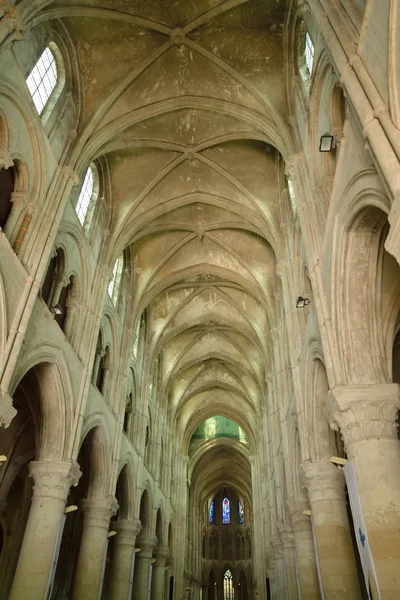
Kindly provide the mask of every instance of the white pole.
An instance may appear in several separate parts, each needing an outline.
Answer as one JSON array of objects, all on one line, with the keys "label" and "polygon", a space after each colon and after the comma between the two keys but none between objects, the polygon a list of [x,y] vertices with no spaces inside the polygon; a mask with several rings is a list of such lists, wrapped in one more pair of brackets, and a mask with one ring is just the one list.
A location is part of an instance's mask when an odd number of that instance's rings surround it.
[{"label": "white pole", "polygon": [[134,577],[135,558],[136,554],[135,550],[134,548],[132,552],[131,563],[130,573],[129,586],[128,596],[127,600],[131,600],[132,596]]}]

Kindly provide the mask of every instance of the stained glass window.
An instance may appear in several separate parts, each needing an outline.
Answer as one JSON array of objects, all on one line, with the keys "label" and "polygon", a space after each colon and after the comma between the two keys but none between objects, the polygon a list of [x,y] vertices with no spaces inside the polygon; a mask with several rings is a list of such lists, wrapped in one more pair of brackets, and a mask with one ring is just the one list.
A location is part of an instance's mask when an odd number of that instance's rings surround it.
[{"label": "stained glass window", "polygon": [[215,504],[214,499],[211,503],[209,510],[209,523],[212,524],[215,522]]},{"label": "stained glass window", "polygon": [[230,524],[230,503],[229,498],[225,497],[222,502],[222,520],[223,524]]},{"label": "stained glass window", "polygon": [[243,507],[240,501],[238,503],[238,520],[239,524],[243,524],[244,518],[244,512]]},{"label": "stained glass window", "polygon": [[29,90],[38,113],[41,114],[47,103],[57,83],[57,68],[54,55],[53,54],[49,47],[47,47],[42,54],[36,63],[26,81]]},{"label": "stained glass window", "polygon": [[308,70],[310,75],[311,75],[313,66],[314,52],[314,46],[310,36],[308,32],[306,33],[305,42],[305,59]]},{"label": "stained glass window", "polygon": [[234,600],[233,581],[232,574],[230,570],[229,569],[225,572],[224,577],[224,600]]}]

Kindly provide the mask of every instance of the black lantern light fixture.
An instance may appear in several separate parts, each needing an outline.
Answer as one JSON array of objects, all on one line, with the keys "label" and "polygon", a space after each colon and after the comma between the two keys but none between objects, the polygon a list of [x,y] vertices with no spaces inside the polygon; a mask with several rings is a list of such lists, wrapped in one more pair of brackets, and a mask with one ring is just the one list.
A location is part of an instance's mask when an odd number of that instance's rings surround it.
[{"label": "black lantern light fixture", "polygon": [[50,310],[54,315],[62,315],[62,310],[59,304],[56,305],[51,307]]},{"label": "black lantern light fixture", "polygon": [[336,146],[336,142],[334,136],[328,133],[325,133],[325,134],[321,136],[320,141],[319,148],[319,152],[329,152],[333,150]]},{"label": "black lantern light fixture", "polygon": [[310,300],[308,298],[304,298],[301,296],[299,296],[296,303],[296,308],[303,308],[308,305],[310,304]]}]

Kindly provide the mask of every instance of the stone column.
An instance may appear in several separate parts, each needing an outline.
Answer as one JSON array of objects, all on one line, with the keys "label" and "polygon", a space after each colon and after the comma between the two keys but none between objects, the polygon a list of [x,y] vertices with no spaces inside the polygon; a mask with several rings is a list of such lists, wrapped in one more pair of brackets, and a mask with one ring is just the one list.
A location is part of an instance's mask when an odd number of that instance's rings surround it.
[{"label": "stone column", "polygon": [[136,538],[140,531],[141,523],[137,520],[132,521],[126,520],[121,520],[113,523],[113,528],[117,533],[113,541],[113,553],[110,578],[110,584],[109,588],[110,600],[128,599],[131,572],[133,556],[135,552],[135,544]]},{"label": "stone column", "polygon": [[289,501],[288,506],[293,528],[297,561],[297,565],[301,594],[302,600],[320,600],[320,594],[318,578],[315,558],[315,554],[311,523],[311,518],[302,512],[309,509],[308,503],[304,501]]},{"label": "stone column", "polygon": [[272,540],[272,542],[274,559],[273,562],[275,566],[276,597],[279,600],[286,600],[286,588],[285,573],[283,553],[283,549],[281,544],[277,538]]},{"label": "stone column", "polygon": [[29,475],[33,477],[34,482],[32,502],[10,596],[10,600],[43,600],[47,588],[59,527],[71,485],[76,485],[81,474],[76,463],[66,462],[56,462],[37,461],[29,463]]},{"label": "stone column", "polygon": [[321,576],[325,600],[360,600],[361,596],[358,576],[347,513],[345,493],[344,473],[331,463],[303,463],[302,468],[303,479],[309,494],[316,539]]},{"label": "stone column", "polygon": [[286,582],[287,592],[289,600],[299,600],[298,590],[296,564],[295,553],[294,534],[290,524],[281,524],[279,527],[279,531],[282,542],[283,557],[285,568]]},{"label": "stone column", "polygon": [[381,384],[379,385],[357,385],[334,389],[328,397],[329,420],[333,428],[340,429],[345,445],[348,458],[354,460],[358,486],[369,543],[374,561],[380,590],[383,599],[394,599],[399,597],[400,580],[400,448],[397,433],[396,419],[400,405],[399,400],[399,386],[395,384]]},{"label": "stone column", "polygon": [[136,600],[147,600],[150,574],[150,568],[153,558],[153,551],[157,543],[157,538],[154,536],[149,538],[140,538],[137,543],[137,547],[141,550],[136,555],[135,569],[133,593],[133,598]]},{"label": "stone column", "polygon": [[155,556],[156,562],[153,564],[152,577],[151,600],[162,600],[164,595],[165,577],[166,563],[169,552],[168,548],[155,551]]},{"label": "stone column", "polygon": [[106,544],[111,516],[117,511],[118,506],[114,497],[104,498],[93,497],[82,500],[82,507],[84,515],[83,529],[75,578],[72,597],[73,600],[98,600],[104,561]]}]

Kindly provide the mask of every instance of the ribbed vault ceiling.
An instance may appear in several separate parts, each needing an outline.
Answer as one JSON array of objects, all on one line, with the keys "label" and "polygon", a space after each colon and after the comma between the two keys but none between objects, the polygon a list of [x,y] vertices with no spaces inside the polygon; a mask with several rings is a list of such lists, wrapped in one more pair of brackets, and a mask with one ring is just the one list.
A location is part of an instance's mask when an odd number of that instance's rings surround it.
[{"label": "ribbed vault ceiling", "polygon": [[161,395],[167,399],[179,432],[188,442],[193,431],[202,420],[217,413],[234,418],[251,437],[265,391],[265,374],[272,360],[269,333],[276,320],[276,262],[281,251],[280,195],[283,176],[281,155],[290,147],[284,78],[283,35],[285,0],[135,0],[72,0],[45,3],[35,23],[58,18],[68,27],[76,43],[82,80],[82,112],[76,154],[77,168],[83,169],[91,159],[104,155],[109,166],[113,193],[110,262],[127,246],[133,246],[136,287],[133,300],[138,316],[147,310],[150,361],[161,364]]}]

